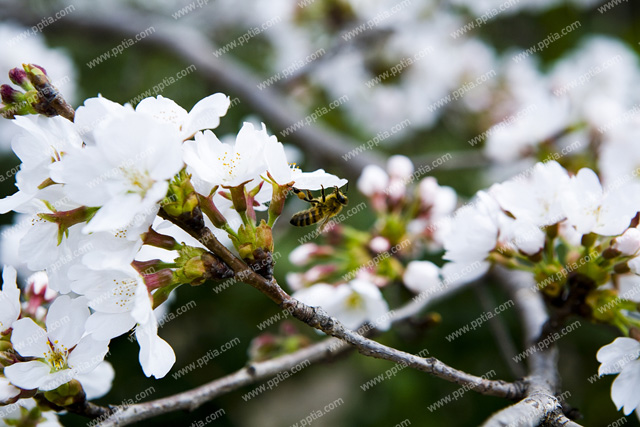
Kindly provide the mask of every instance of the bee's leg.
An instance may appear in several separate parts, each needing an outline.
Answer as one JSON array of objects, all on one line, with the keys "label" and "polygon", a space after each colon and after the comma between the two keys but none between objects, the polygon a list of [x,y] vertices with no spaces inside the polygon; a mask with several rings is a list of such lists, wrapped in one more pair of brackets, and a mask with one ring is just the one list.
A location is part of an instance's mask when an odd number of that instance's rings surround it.
[{"label": "bee's leg", "polygon": [[322,204],[326,203],[325,191],[323,186],[321,186]]},{"label": "bee's leg", "polygon": [[311,198],[311,196],[312,195],[308,194],[308,189],[306,194],[301,190],[298,189],[294,187],[292,187],[292,189],[299,199],[309,202]]},{"label": "bee's leg", "polygon": [[313,205],[315,204],[319,204],[320,202],[314,199],[312,194],[311,194],[309,190],[306,190],[306,195],[305,192],[296,188],[292,187],[292,189],[297,196],[299,198]]}]

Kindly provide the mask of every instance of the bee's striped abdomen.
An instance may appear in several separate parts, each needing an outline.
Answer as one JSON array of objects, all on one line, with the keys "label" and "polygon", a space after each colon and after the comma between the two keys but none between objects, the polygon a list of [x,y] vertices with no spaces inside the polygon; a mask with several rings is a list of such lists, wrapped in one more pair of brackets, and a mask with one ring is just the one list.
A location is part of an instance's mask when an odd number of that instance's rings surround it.
[{"label": "bee's striped abdomen", "polygon": [[317,223],[321,219],[321,215],[317,211],[316,209],[310,209],[305,211],[300,212],[293,215],[290,221],[291,224],[295,226],[306,226],[311,225]]}]

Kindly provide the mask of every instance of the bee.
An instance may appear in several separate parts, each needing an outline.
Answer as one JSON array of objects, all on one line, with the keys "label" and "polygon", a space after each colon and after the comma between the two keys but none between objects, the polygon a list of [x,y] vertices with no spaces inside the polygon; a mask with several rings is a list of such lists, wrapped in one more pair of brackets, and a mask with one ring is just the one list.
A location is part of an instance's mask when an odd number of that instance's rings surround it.
[{"label": "bee", "polygon": [[306,210],[294,214],[289,222],[295,226],[306,226],[314,224],[322,220],[322,223],[318,226],[321,232],[330,219],[338,214],[348,203],[348,199],[335,185],[333,194],[325,195],[324,186],[321,190],[321,197],[314,198],[309,190],[303,191],[296,188],[292,188],[293,190],[300,199],[309,203],[313,206]]}]

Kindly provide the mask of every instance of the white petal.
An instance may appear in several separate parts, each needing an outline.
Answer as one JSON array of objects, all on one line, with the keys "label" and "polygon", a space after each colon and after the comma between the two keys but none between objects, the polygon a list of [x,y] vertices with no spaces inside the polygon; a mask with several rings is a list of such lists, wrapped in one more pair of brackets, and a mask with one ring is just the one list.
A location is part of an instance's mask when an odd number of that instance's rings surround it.
[{"label": "white petal", "polygon": [[626,230],[621,236],[616,238],[613,247],[619,251],[624,255],[630,256],[636,254],[640,249],[640,230],[634,227]]},{"label": "white petal", "polygon": [[12,384],[23,389],[29,390],[39,388],[44,382],[48,381],[48,377],[51,369],[48,365],[42,362],[33,360],[35,361],[22,362],[11,365],[4,368],[4,374]]},{"label": "white petal", "polygon": [[17,209],[21,206],[28,202],[33,198],[33,194],[29,194],[23,191],[19,191],[15,193],[0,200],[0,214],[5,214],[13,210]]},{"label": "white petal", "polygon": [[0,377],[0,405],[5,404],[11,399],[18,395],[22,391],[10,384],[9,380],[3,377]]},{"label": "white petal", "polygon": [[99,341],[94,339],[93,335],[88,335],[83,337],[78,344],[69,355],[68,360],[68,365],[77,373],[84,373],[92,371],[96,366],[102,362],[108,351],[108,347],[109,341]]},{"label": "white petal", "polygon": [[16,280],[17,274],[15,268],[8,266],[4,266],[2,274],[3,281],[2,292],[0,292],[0,332],[1,332],[11,327],[12,323],[16,321],[20,314],[20,291],[17,286]]},{"label": "white petal", "polygon": [[85,234],[96,232],[108,231],[125,227],[132,221],[138,210],[141,200],[140,196],[136,194],[124,194],[112,198],[112,200],[102,206],[89,222],[82,230]]},{"label": "white petal", "polygon": [[49,350],[48,341],[47,332],[30,318],[22,318],[13,323],[13,329],[11,341],[16,351],[23,357],[34,357],[43,358]]},{"label": "white petal", "polygon": [[611,343],[600,348],[596,355],[597,359],[601,364],[599,368],[599,375],[605,375],[619,372],[630,362],[636,359],[640,356],[640,343],[633,339],[625,337],[618,337]]},{"label": "white petal", "polygon": [[85,331],[84,325],[90,314],[86,298],[82,297],[74,299],[64,295],[57,298],[51,305],[46,318],[47,334],[54,345],[58,348],[62,347],[69,349],[76,345],[80,340]]},{"label": "white petal", "polygon": [[320,306],[324,307],[335,300],[336,288],[330,284],[318,283],[306,288],[301,289],[293,294],[292,297],[306,304],[312,306]]},{"label": "white petal", "polygon": [[312,190],[320,190],[323,186],[328,192],[331,187],[336,187],[340,188],[347,184],[347,180],[325,172],[323,169],[319,169],[313,172],[294,173],[292,177],[295,182],[295,186],[300,188]]},{"label": "white petal", "polygon": [[147,377],[153,376],[158,379],[164,377],[169,371],[174,364],[176,359],[174,351],[168,343],[156,335],[157,331],[153,331],[152,328],[144,327],[138,327],[136,330],[136,337],[140,346],[139,360],[144,372]]},{"label": "white petal", "polygon": [[221,93],[217,93],[202,99],[192,108],[182,126],[182,134],[184,138],[190,137],[198,131],[206,129],[212,129],[217,128],[220,122],[220,117],[225,115],[230,105],[230,98]]},{"label": "white petal", "polygon": [[157,98],[150,97],[142,100],[136,107],[136,112],[140,112],[151,115],[159,122],[170,123],[178,129],[187,118],[188,112],[172,100],[159,95]]},{"label": "white petal", "polygon": [[624,407],[624,414],[628,415],[637,408],[640,403],[640,395],[637,388],[640,383],[640,361],[635,361],[623,369],[623,370],[614,381],[611,388],[611,397],[618,410]]},{"label": "white petal", "polygon": [[136,322],[132,317],[129,312],[113,314],[96,312],[90,316],[86,323],[86,329],[96,340],[107,340],[124,334],[131,330],[135,326]]},{"label": "white petal", "polygon": [[102,361],[95,369],[90,372],[79,374],[76,378],[81,384],[86,395],[87,400],[92,400],[105,396],[111,389],[113,380],[115,376],[115,371],[111,364],[106,361]]}]

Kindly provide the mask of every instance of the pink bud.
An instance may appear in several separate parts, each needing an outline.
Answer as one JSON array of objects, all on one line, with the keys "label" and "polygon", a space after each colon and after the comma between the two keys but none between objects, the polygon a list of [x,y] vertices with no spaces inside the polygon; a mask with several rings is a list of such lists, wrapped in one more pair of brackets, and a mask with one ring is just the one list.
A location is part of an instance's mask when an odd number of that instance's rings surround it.
[{"label": "pink bud", "polygon": [[24,69],[16,67],[16,68],[11,69],[9,72],[9,77],[11,81],[13,83],[22,87],[25,84],[31,85],[26,72]]},{"label": "pink bud", "polygon": [[381,253],[385,252],[389,250],[391,246],[389,241],[385,238],[381,236],[377,236],[372,239],[369,243],[369,248],[375,253]]},{"label": "pink bud", "polygon": [[3,103],[9,105],[18,102],[20,97],[22,93],[8,85],[4,84],[0,86],[0,97]]}]

